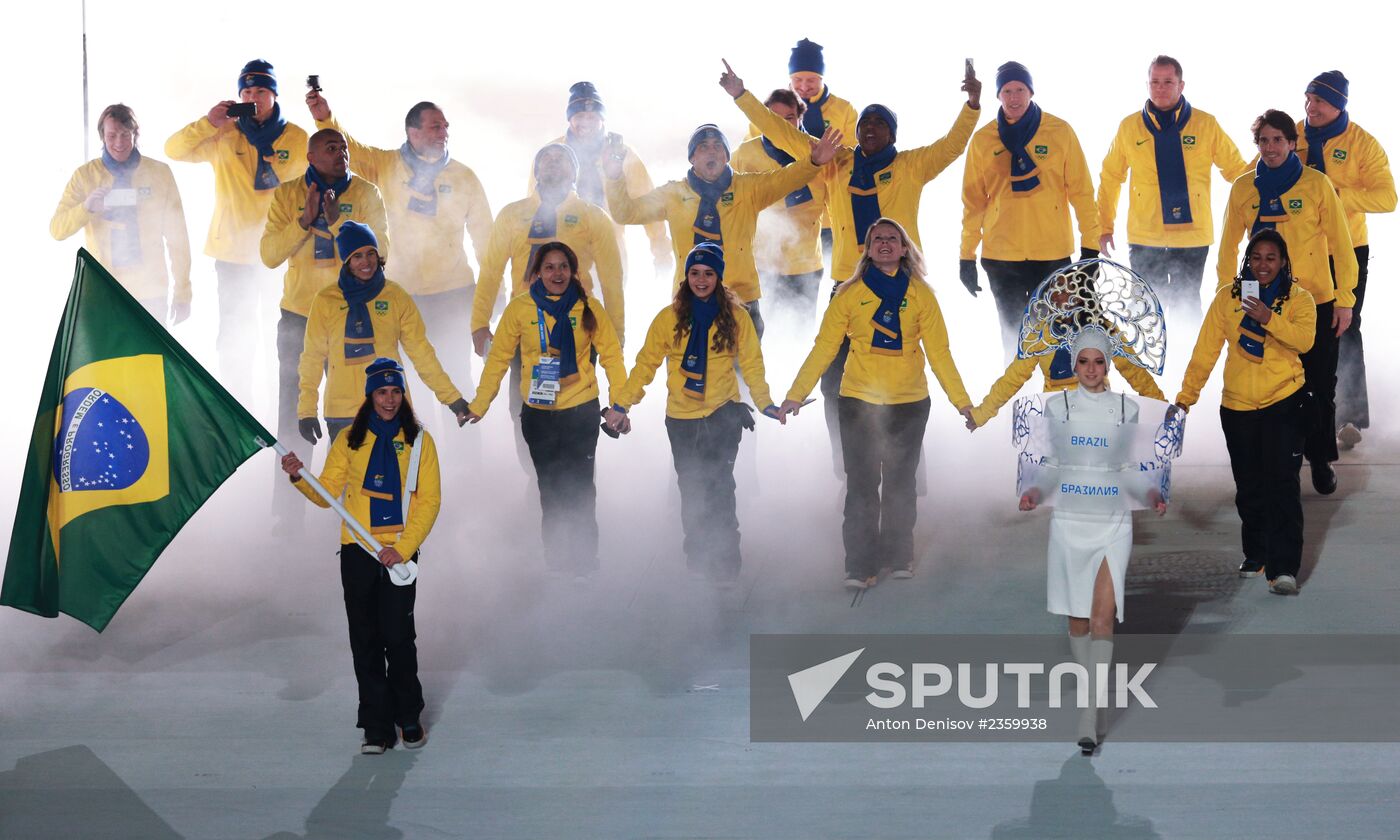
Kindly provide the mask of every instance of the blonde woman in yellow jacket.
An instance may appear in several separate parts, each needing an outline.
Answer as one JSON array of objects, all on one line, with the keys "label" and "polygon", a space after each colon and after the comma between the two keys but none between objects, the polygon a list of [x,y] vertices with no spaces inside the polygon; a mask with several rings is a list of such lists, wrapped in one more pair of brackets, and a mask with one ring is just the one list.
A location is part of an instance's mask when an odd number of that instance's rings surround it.
[{"label": "blonde woman in yellow jacket", "polygon": [[980,290],[975,263],[979,247],[999,317],[1006,356],[1014,356],[1021,317],[1030,294],[1051,272],[1070,263],[1074,248],[1069,209],[1073,207],[1080,235],[1080,260],[1098,256],[1099,227],[1092,180],[1078,137],[1066,121],[1042,111],[1032,99],[1034,92],[1030,71],[1014,60],[997,68],[997,97],[1002,103],[996,119],[976,132],[969,143],[963,181],[963,216],[959,278],[972,296]]},{"label": "blonde woman in yellow jacket", "polygon": [[1306,165],[1326,174],[1336,188],[1347,217],[1357,264],[1357,279],[1351,327],[1339,337],[1336,395],[1336,418],[1339,446],[1349,449],[1361,440],[1360,430],[1369,427],[1369,407],[1361,326],[1370,254],[1366,214],[1393,212],[1397,206],[1397,191],[1385,151],[1376,138],[1351,120],[1347,110],[1349,98],[1349,80],[1337,69],[1317,75],[1305,91],[1306,120],[1298,125],[1299,139],[1297,153]]},{"label": "blonde woman in yellow jacket", "polygon": [[[468,409],[468,420],[478,422],[492,402],[513,359],[531,374],[521,382],[521,429],[536,474],[540,495],[546,568],[587,579],[598,567],[594,459],[599,431],[599,389],[594,359],[602,363],[614,396],[628,378],[620,343],[605,310],[589,298],[580,278],[578,258],[567,244],[556,241],[542,244],[531,259],[528,273],[533,279],[527,292],[512,299],[503,313],[474,398]],[[615,422],[616,413],[611,407],[601,412],[606,419]]]},{"label": "blonde woman in yellow jacket", "polygon": [[[263,334],[259,326],[273,305],[272,292],[259,258],[259,240],[276,186],[300,178],[306,167],[307,132],[284,119],[277,101],[277,80],[271,63],[257,58],[245,65],[237,76],[238,100],[220,100],[202,117],[172,135],[165,143],[165,156],[174,161],[211,164],[214,175],[214,207],[204,251],[214,260],[218,284],[219,325],[216,341],[222,378],[235,394],[251,396],[252,369],[248,357],[250,337]],[[255,106],[253,115],[229,117],[230,105]]]},{"label": "blonde woman in yellow jacket", "polygon": [[[1186,411],[1195,404],[1215,365],[1222,345],[1227,345],[1220,415],[1236,487],[1236,506],[1241,520],[1244,559],[1239,568],[1241,578],[1266,573],[1272,593],[1297,594],[1303,537],[1303,520],[1299,478],[1305,429],[1304,404],[1304,368],[1300,356],[1313,346],[1317,311],[1310,292],[1293,278],[1288,242],[1277,230],[1263,229],[1251,238],[1238,279],[1218,290],[1206,314],[1175,404]],[[1259,297],[1244,294],[1247,281],[1258,282]]]},{"label": "blonde woman in yellow jacket", "polygon": [[1123,119],[1102,163],[1097,201],[1100,227],[1099,251],[1109,256],[1115,246],[1114,229],[1121,190],[1125,179],[1129,179],[1127,238],[1131,268],[1149,282],[1167,309],[1186,313],[1193,322],[1199,320],[1201,311],[1200,288],[1209,248],[1214,241],[1211,201],[1212,166],[1230,183],[1250,169],[1237,148],[1212,115],[1198,109],[1185,99],[1181,64],[1170,56],[1158,55],[1149,66],[1148,99],[1143,108]]},{"label": "blonde woman in yellow jacket", "polygon": [[630,195],[622,178],[625,155],[619,141],[611,143],[605,152],[604,167],[608,200],[615,221],[626,224],[641,224],[663,220],[668,223],[677,263],[676,284],[683,282],[684,260],[695,244],[708,241],[722,246],[726,256],[729,286],[747,306],[761,338],[763,330],[762,316],[757,302],[762,295],[752,249],[758,215],[764,208],[812,180],[832,157],[840,140],[839,132],[829,131],[819,142],[803,151],[794,162],[772,173],[736,173],[730,165],[730,148],[726,137],[713,123],[699,126],[689,139],[687,156],[691,166],[684,180],[671,181],[643,195]]},{"label": "blonde woman in yellow jacket", "polygon": [[[428,735],[419,718],[425,703],[418,675],[415,622],[416,582],[401,586],[391,582],[389,568],[407,561],[418,561],[420,548],[428,536],[441,507],[440,473],[436,447],[427,431],[420,428],[404,392],[404,369],[393,359],[379,358],[367,367],[364,398],[352,425],[336,436],[318,480],[333,497],[344,497],[345,508],[383,547],[376,558],[363,548],[347,525],[341,526],[341,577],[355,673],[359,689],[357,727],[363,730],[362,754],[381,754],[399,739],[408,750],[424,746]],[[280,462],[296,488],[320,508],[330,506],[301,478],[306,465],[292,452]],[[413,487],[408,486],[417,461]]]},{"label": "blonde woman in yellow jacket", "polygon": [[847,588],[861,589],[873,584],[881,567],[891,566],[895,578],[912,578],[914,561],[913,530],[916,517],[915,475],[931,404],[924,365],[926,359],[953,407],[968,420],[973,409],[948,348],[948,334],[935,294],[924,280],[923,256],[899,223],[881,217],[866,234],[867,247],[857,275],[840,286],[826,310],[812,351],[804,362],[780,410],[783,415],[796,414],[845,341],[850,341],[839,396],[840,431],[847,485],[843,530]]},{"label": "blonde woman in yellow jacket", "polygon": [[132,109],[122,103],[106,107],[98,119],[98,133],[103,145],[102,156],[81,166],[72,176],[51,220],[50,234],[60,242],[83,230],[86,247],[155,318],[177,324],[187,319],[191,307],[190,248],[180,195],[169,166],[139,153],[139,127]]},{"label": "blonde woman in yellow jacket", "polygon": [[421,377],[441,403],[452,409],[460,425],[466,421],[467,403],[441,366],[417,306],[404,289],[384,276],[385,259],[378,253],[378,242],[370,227],[353,221],[344,221],[337,236],[337,250],[345,255],[338,283],[321,290],[312,303],[299,367],[300,395],[297,409],[299,432],[313,446],[321,437],[316,401],[323,370],[326,378],[324,413],[330,440],[352,422],[363,389],[366,365],[375,358],[398,358],[401,344]]},{"label": "blonde woman in yellow jacket", "polygon": [[1351,327],[1357,277],[1357,264],[1344,208],[1326,175],[1305,166],[1295,152],[1298,135],[1295,121],[1282,111],[1270,109],[1255,120],[1252,129],[1260,157],[1254,172],[1235,180],[1229,197],[1219,247],[1218,273],[1222,285],[1231,281],[1239,240],[1263,229],[1276,228],[1289,246],[1292,280],[1309,291],[1317,307],[1316,334],[1310,349],[1300,357],[1306,377],[1307,435],[1303,452],[1310,465],[1314,489],[1323,496],[1336,491],[1337,479],[1331,463],[1338,458],[1335,415],[1335,396],[1339,337]]},{"label": "blonde woman in yellow jacket", "polygon": [[743,428],[754,428],[750,407],[741,403],[735,368],[736,361],[753,398],[764,414],[782,422],[782,416],[770,397],[757,332],[741,301],[724,285],[725,259],[719,245],[701,243],[686,258],[686,280],[677,290],[673,301],[653,321],[630,376],[617,395],[612,426],[616,432],[630,427],[624,413],[639,401],[663,359],[667,365],[667,403],[665,423],[680,491],[685,554],[690,571],[725,585],[736,580],[741,566],[740,538],[735,491],[734,467]]}]

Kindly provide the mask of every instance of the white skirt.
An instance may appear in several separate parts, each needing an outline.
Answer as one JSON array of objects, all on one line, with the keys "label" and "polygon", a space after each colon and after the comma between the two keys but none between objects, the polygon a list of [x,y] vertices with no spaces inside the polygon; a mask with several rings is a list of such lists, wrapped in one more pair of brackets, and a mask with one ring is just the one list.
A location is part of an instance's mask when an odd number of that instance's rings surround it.
[{"label": "white skirt", "polygon": [[1082,618],[1090,618],[1095,578],[1102,562],[1106,559],[1114,590],[1117,622],[1123,621],[1124,597],[1124,580],[1132,546],[1132,511],[1121,511],[1110,513],[1063,513],[1057,508],[1052,512],[1047,553],[1047,610],[1052,613]]}]

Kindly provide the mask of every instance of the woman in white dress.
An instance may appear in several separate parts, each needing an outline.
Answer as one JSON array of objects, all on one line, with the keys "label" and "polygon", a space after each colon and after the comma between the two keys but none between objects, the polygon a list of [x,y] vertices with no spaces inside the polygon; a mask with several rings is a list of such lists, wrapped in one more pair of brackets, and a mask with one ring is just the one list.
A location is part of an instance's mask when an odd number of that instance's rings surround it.
[{"label": "woman in white dress", "polygon": [[[1052,513],[1047,556],[1047,607],[1050,612],[1067,616],[1070,646],[1076,660],[1090,672],[1091,699],[1099,690],[1093,679],[1097,663],[1111,663],[1115,619],[1122,622],[1124,581],[1132,544],[1132,514],[1129,509],[1107,512],[1068,511],[1057,506]],[[1078,388],[1047,396],[1045,403],[1047,423],[1071,420],[1118,425],[1137,422],[1139,409],[1135,401],[1109,390],[1105,381],[1114,341],[1102,330],[1091,326],[1081,329],[1070,348]],[[1078,744],[1089,755],[1101,740],[1098,716],[1092,702],[1081,718]],[[1034,510],[1040,501],[1038,491],[1030,490],[1021,497],[1020,510]],[[1159,500],[1154,507],[1159,515],[1166,511],[1166,502]]]}]

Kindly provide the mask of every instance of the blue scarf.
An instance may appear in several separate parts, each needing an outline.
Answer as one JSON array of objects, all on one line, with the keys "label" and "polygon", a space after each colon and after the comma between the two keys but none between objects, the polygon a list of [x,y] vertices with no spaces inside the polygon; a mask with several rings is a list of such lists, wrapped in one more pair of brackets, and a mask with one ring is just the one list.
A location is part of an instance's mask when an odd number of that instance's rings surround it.
[{"label": "blue scarf", "polygon": [[317,214],[310,228],[313,238],[313,257],[318,260],[329,260],[336,259],[336,247],[334,235],[330,231],[324,212],[324,196],[328,190],[334,190],[337,203],[349,187],[351,178],[348,172],[344,178],[334,183],[327,182],[312,166],[308,166],[303,182],[308,186],[315,183],[323,200],[322,212]]},{"label": "blue scarf", "polygon": [[686,181],[700,198],[693,226],[694,237],[693,246],[709,241],[722,246],[723,240],[718,204],[724,193],[728,192],[732,183],[733,169],[726,164],[725,170],[715,182],[707,182],[697,176],[693,168],[687,172]]},{"label": "blue scarf", "polygon": [[375,437],[368,460],[362,486],[362,493],[370,499],[370,533],[375,534],[401,532],[404,528],[402,504],[402,481],[394,439],[401,431],[401,423],[398,417],[388,421],[382,419],[371,409],[369,416],[368,431]]},{"label": "blue scarf", "polygon": [[407,205],[408,211],[427,216],[437,216],[437,190],[435,184],[436,179],[450,161],[450,155],[445,152],[440,160],[433,162],[425,161],[416,154],[406,140],[399,150],[401,158],[412,174],[407,186],[410,192]]},{"label": "blue scarf", "polygon": [[870,262],[862,275],[862,280],[869,289],[879,297],[880,302],[872,314],[872,324],[874,331],[872,336],[871,353],[879,355],[902,356],[902,331],[900,309],[907,293],[910,281],[908,274],[901,268],[894,277],[887,275]]},{"label": "blue scarf", "polygon": [[578,365],[574,331],[570,319],[570,313],[579,299],[577,287],[572,284],[558,298],[548,296],[542,281],[536,280],[530,284],[529,293],[539,310],[554,319],[554,327],[548,332],[548,354],[560,357],[560,385],[569,385],[578,379]]},{"label": "blue scarf", "polygon": [[[1245,354],[1244,358],[1255,363],[1263,362],[1265,334],[1264,326],[1246,313],[1242,319],[1238,329],[1240,335],[1238,342]],[[1260,300],[1277,314],[1281,314],[1282,302],[1287,300],[1292,281],[1286,273],[1281,273],[1274,282],[1260,288]],[[1241,287],[1241,280],[1253,279],[1252,271],[1246,266],[1240,279],[1234,283],[1233,296],[1242,300]]]},{"label": "blue scarf", "polygon": [[1305,123],[1304,130],[1304,136],[1308,145],[1306,165],[1322,172],[1326,173],[1325,156],[1325,144],[1345,132],[1349,125],[1349,114],[1344,109],[1333,122],[1321,128],[1314,128],[1311,124]]},{"label": "blue scarf", "polygon": [[876,174],[892,165],[898,152],[893,142],[874,155],[867,157],[858,145],[853,156],[851,173],[848,184],[852,209],[857,245],[863,250],[868,229],[881,217],[881,212],[876,184]]},{"label": "blue scarf", "polygon": [[997,126],[999,138],[1009,154],[1011,185],[1012,191],[1016,193],[1028,193],[1038,188],[1040,184],[1037,165],[1027,150],[1028,145],[1040,127],[1042,112],[1037,103],[1031,102],[1027,110],[1020,120],[1014,124],[1007,123],[1003,110],[999,109],[997,117]]},{"label": "blue scarf", "polygon": [[348,305],[345,322],[344,339],[344,353],[347,364],[356,365],[368,363],[375,358],[374,329],[367,304],[383,291],[386,281],[382,266],[368,281],[362,282],[352,274],[347,261],[341,268],[338,285]]},{"label": "blue scarf", "polygon": [[1254,184],[1258,192],[1259,198],[1258,214],[1250,232],[1251,236],[1263,229],[1276,229],[1276,224],[1288,221],[1288,214],[1282,204],[1282,196],[1294,187],[1303,174],[1304,166],[1296,154],[1291,151],[1284,163],[1275,169],[1268,168],[1262,159],[1257,163]]},{"label": "blue scarf", "polygon": [[[110,258],[112,267],[116,268],[139,264],[142,254],[140,238],[138,206],[104,208],[103,219],[111,223]],[[119,162],[112,158],[104,146],[101,159],[105,167],[113,176],[113,189],[132,189],[132,179],[141,159],[139,151],[133,148],[126,162]]]},{"label": "blue scarf", "polygon": [[689,335],[679,369],[685,379],[683,390],[686,396],[703,400],[705,396],[710,329],[719,312],[720,303],[717,294],[712,293],[708,299],[693,298],[691,304],[691,321]]},{"label": "blue scarf", "polygon": [[280,103],[274,103],[270,116],[265,122],[259,124],[251,117],[238,117],[237,128],[256,150],[259,158],[253,181],[254,189],[259,191],[274,189],[281,183],[273,167],[278,159],[273,144],[282,134],[287,124],[280,111]]},{"label": "blue scarf", "polygon": [[578,175],[575,187],[576,193],[585,201],[596,206],[606,208],[605,193],[599,165],[599,158],[605,143],[605,138],[599,137],[589,142],[585,142],[576,137],[571,128],[566,131],[565,143],[573,150],[578,163]]},{"label": "blue scarf", "polygon": [[820,137],[824,134],[826,127],[822,107],[830,97],[829,88],[824,85],[821,95],[814,101],[808,102],[802,120],[804,132],[816,137]]},{"label": "blue scarf", "polygon": [[[764,150],[770,158],[781,166],[786,166],[795,162],[795,158],[776,146],[765,136],[761,136],[761,143]],[[792,207],[811,201],[813,197],[809,184],[804,186],[788,194],[785,198],[785,206]]]},{"label": "blue scarf", "polygon": [[1173,111],[1159,111],[1148,99],[1142,114],[1143,121],[1154,142],[1154,149],[1163,224],[1169,227],[1178,225],[1189,226],[1193,223],[1181,135],[1181,129],[1191,119],[1192,109],[1183,96]]}]

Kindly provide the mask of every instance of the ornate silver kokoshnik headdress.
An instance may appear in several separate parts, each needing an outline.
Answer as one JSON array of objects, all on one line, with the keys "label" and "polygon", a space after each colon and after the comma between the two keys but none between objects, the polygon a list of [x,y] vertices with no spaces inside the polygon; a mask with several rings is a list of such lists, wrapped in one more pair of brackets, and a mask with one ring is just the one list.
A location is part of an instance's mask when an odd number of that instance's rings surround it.
[{"label": "ornate silver kokoshnik headdress", "polygon": [[1157,375],[1164,369],[1167,335],[1162,307],[1151,286],[1131,269],[1106,259],[1096,258],[1075,263],[1055,271],[1039,284],[1030,298],[1022,319],[1017,356],[1023,358],[1048,354],[1062,348],[1068,350],[1082,326],[1091,325],[1104,330],[1113,344],[1113,353]]}]

